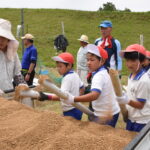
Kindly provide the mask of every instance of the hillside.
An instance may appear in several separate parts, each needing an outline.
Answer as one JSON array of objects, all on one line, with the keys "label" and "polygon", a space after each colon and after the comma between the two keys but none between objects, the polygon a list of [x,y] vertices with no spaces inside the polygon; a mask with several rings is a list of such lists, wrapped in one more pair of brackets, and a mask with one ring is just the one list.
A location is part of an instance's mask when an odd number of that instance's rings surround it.
[{"label": "hillside", "polygon": [[[130,44],[135,43],[139,43],[139,35],[142,34],[144,35],[144,44],[147,49],[150,49],[150,44],[149,40],[150,30],[149,28],[150,24],[150,13],[137,13],[115,12],[97,12],[75,11],[71,10],[47,9],[25,9],[24,11],[25,29],[25,33],[30,32],[36,37],[35,41],[35,45],[38,47],[39,57],[43,64],[49,67],[54,66],[54,62],[51,61],[50,57],[55,55],[55,51],[53,47],[53,40],[57,35],[62,33],[61,24],[63,20],[65,27],[65,34],[68,40],[69,40],[69,44],[68,51],[72,53],[76,56],[77,51],[79,47],[79,43],[77,40],[81,34],[86,34],[89,36],[89,40],[92,44],[96,38],[100,36],[98,26],[101,20],[111,20],[113,23],[113,36],[118,39],[119,39],[122,45],[122,49],[123,49]],[[13,32],[16,36],[16,27],[21,21],[20,9],[0,9],[0,17],[7,19],[11,21],[13,25]],[[20,58],[21,56],[21,46],[19,49]],[[126,72],[124,68],[124,75]]]}]

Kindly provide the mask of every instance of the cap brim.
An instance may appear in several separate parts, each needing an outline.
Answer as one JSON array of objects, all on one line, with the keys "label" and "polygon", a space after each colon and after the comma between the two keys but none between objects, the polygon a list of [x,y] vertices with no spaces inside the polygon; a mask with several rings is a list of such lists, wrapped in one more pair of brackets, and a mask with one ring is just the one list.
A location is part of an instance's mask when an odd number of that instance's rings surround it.
[{"label": "cap brim", "polygon": [[105,24],[101,24],[97,27],[109,28],[108,27],[112,28],[112,26],[109,26]]},{"label": "cap brim", "polygon": [[85,41],[81,39],[76,39],[78,40],[86,43],[90,43],[87,41]]},{"label": "cap brim", "polygon": [[63,59],[58,56],[55,56],[51,58],[53,59],[53,60],[57,62],[67,63],[69,63],[63,60]]},{"label": "cap brim", "polygon": [[123,59],[124,57],[124,55],[126,52],[130,53],[131,52],[135,52],[133,51],[129,50],[131,51],[125,50],[121,50],[119,53],[119,54]]},{"label": "cap brim", "polygon": [[22,40],[26,38],[25,37],[21,37]]}]

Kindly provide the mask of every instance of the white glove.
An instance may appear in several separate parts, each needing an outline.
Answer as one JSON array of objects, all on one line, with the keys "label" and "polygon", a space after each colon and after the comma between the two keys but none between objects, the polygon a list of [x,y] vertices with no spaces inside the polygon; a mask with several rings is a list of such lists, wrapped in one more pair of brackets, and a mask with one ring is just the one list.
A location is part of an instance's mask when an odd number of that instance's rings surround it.
[{"label": "white glove", "polygon": [[74,102],[74,96],[69,93],[70,92],[65,92],[68,98],[65,100],[63,100],[64,103],[69,104],[73,104]]},{"label": "white glove", "polygon": [[130,101],[126,93],[123,93],[123,95],[119,97],[117,95],[116,98],[118,102],[118,103],[123,104],[128,104]]},{"label": "white glove", "polygon": [[0,95],[1,97],[4,93],[0,88]]}]

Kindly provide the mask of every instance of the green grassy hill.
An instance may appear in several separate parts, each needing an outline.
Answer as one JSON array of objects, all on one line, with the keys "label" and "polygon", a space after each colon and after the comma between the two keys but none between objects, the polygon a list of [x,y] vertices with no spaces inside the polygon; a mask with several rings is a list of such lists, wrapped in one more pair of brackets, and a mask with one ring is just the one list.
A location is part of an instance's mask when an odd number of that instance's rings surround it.
[{"label": "green grassy hill", "polygon": [[[98,12],[76,11],[70,10],[48,9],[25,9],[24,11],[25,29],[25,33],[29,32],[33,34],[36,38],[35,40],[35,44],[38,49],[39,57],[43,64],[49,67],[54,66],[54,62],[49,58],[55,54],[56,50],[54,50],[53,41],[57,35],[62,33],[61,24],[63,20],[65,27],[65,34],[69,42],[68,51],[74,54],[75,58],[77,52],[79,48],[79,41],[77,41],[81,34],[85,34],[89,36],[89,41],[92,43],[100,36],[98,27],[99,23],[103,20],[111,20],[113,23],[113,36],[119,40],[120,40],[123,49],[129,45],[135,43],[139,43],[139,35],[142,34],[144,35],[144,44],[147,49],[150,49],[149,34],[150,36],[150,13],[137,13],[115,12]],[[16,28],[18,24],[20,24],[21,20],[20,9],[0,9],[0,17],[7,19],[11,21],[13,25],[13,32],[16,36]],[[21,46],[19,49],[20,58],[21,56]],[[125,67],[124,68],[123,74],[126,74]]]}]

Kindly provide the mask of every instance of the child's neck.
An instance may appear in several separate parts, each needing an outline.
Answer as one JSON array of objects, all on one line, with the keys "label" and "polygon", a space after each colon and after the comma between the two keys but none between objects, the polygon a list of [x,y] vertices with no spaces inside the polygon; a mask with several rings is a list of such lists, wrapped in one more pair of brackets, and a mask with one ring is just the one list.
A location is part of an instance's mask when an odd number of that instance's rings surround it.
[{"label": "child's neck", "polygon": [[141,71],[142,67],[140,67],[137,71],[133,72],[132,73],[131,79],[132,78],[133,80],[135,76]]}]

